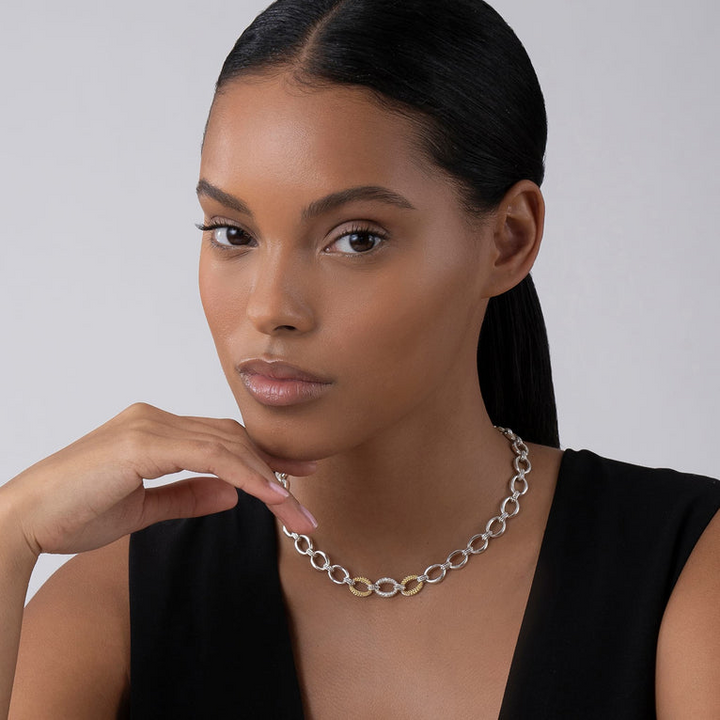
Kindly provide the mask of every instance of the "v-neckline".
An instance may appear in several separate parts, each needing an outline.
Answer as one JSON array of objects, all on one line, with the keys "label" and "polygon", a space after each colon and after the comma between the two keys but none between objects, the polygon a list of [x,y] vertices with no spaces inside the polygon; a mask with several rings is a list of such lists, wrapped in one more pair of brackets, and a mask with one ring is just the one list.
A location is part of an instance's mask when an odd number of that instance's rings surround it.
[{"label": "v-neckline", "polygon": [[536,609],[542,593],[538,579],[549,560],[547,556],[549,552],[548,537],[552,528],[556,526],[556,516],[560,511],[558,497],[563,478],[567,472],[567,467],[577,452],[571,449],[565,449],[559,465],[557,478],[549,511],[546,520],[537,560],[530,589],[524,610],[520,628],[513,652],[508,675],[506,679],[498,720],[511,720],[505,717],[510,699],[510,692],[516,687],[522,685],[521,681],[522,669],[521,664],[524,659],[519,653],[518,649],[527,645],[533,629],[532,624],[534,619],[537,615]]},{"label": "v-neckline", "polygon": [[[516,686],[521,685],[520,678],[522,672],[521,663],[523,659],[518,653],[518,649],[526,644],[532,633],[533,617],[537,615],[535,609],[541,594],[538,580],[543,567],[547,564],[548,544],[547,540],[550,528],[556,525],[555,516],[559,513],[558,504],[559,490],[571,459],[578,453],[571,449],[565,449],[560,460],[556,482],[550,507],[546,520],[536,564],[530,589],[523,613],[520,628],[513,652],[508,675],[505,684],[498,720],[510,720],[505,717],[510,699],[510,692]],[[275,560],[273,573],[278,595],[284,610],[282,619],[287,648],[289,655],[287,666],[292,668],[293,678],[288,678],[295,687],[299,705],[296,717],[304,720],[304,710],[302,706],[302,695],[297,667],[294,655],[287,608],[283,595],[279,572],[277,535],[274,531],[274,515],[267,513],[273,525],[272,536],[275,542],[272,554]]]}]

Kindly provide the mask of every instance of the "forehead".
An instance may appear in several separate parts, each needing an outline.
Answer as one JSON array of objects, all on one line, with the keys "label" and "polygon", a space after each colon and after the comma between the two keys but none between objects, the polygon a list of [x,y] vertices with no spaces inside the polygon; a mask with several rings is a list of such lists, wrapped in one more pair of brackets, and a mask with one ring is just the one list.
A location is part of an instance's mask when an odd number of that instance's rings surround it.
[{"label": "forehead", "polygon": [[299,87],[282,75],[230,82],[216,98],[209,119],[203,148],[201,175],[212,183],[227,188],[250,184],[274,192],[312,186],[318,189],[363,184],[385,185],[407,193],[438,192],[438,184],[447,185],[414,146],[417,137],[409,120],[382,107],[374,101],[370,92],[361,88],[333,86],[310,90]]}]

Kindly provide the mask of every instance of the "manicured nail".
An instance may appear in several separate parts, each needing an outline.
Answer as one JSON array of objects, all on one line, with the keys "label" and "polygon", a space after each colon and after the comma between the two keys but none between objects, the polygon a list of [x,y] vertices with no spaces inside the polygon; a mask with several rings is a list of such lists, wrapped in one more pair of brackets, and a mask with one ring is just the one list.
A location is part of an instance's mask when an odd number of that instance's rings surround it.
[{"label": "manicured nail", "polygon": [[298,506],[303,515],[310,521],[314,528],[317,528],[318,524],[317,520],[315,518],[308,509],[301,505]]},{"label": "manicured nail", "polygon": [[282,497],[285,498],[289,497],[290,494],[288,490],[283,486],[280,483],[272,481],[268,481],[268,484],[271,489]]}]

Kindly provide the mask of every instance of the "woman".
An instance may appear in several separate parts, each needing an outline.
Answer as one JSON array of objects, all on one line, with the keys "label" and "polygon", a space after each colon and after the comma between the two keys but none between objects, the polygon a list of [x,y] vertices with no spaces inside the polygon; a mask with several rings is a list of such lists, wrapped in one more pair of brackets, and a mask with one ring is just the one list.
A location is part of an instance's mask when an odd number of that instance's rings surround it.
[{"label": "woman", "polygon": [[[587,452],[560,451],[545,332],[529,272],[539,251],[544,219],[542,184],[546,128],[542,96],[526,53],[507,25],[485,4],[463,0],[442,4],[419,1],[406,3],[279,2],[270,6],[241,37],[222,69],[204,140],[197,195],[205,213],[199,280],[203,305],[225,374],[245,422],[180,416],[138,403],[67,448],[28,469],[2,488],[2,696],[13,717],[263,717],[526,717],[714,717],[720,705],[712,681],[720,652],[716,606],[719,487],[713,480],[624,465]],[[30,572],[40,552],[81,552],[51,579],[27,608],[13,686],[22,604]],[[141,482],[183,469],[205,476],[146,492]]]}]

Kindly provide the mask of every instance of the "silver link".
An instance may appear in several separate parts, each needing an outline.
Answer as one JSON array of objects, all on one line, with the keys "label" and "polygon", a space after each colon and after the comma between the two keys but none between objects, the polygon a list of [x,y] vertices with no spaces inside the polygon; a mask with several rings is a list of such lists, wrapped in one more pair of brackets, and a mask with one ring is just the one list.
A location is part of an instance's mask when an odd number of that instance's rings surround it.
[{"label": "silver link", "polygon": [[[519,512],[520,508],[519,504],[518,499],[510,495],[509,497],[502,501],[501,508],[502,514],[507,518],[516,516]],[[512,512],[507,512],[507,505],[511,503],[513,504],[514,508]]]},{"label": "silver link", "polygon": [[[472,537],[468,543],[466,548],[471,554],[476,555],[480,554],[485,551],[488,547],[489,543],[489,536],[485,534],[477,534]],[[476,547],[475,545],[478,540],[482,540],[483,542],[482,546]]]},{"label": "silver link", "polygon": [[[294,544],[296,549],[299,554],[304,555],[311,555],[314,550],[314,545],[312,540],[308,536],[304,535],[299,535],[295,540]],[[301,542],[305,542],[307,547],[305,549],[301,549],[300,544]]]},{"label": "silver link", "polygon": [[[515,475],[511,480],[509,486],[510,491],[514,496],[516,492],[521,496],[527,493],[528,489],[528,483],[526,478],[522,475]],[[518,490],[516,485],[519,480],[523,483],[522,490]]]},{"label": "silver link", "polygon": [[[517,473],[523,475],[531,471],[532,467],[529,460],[527,456],[516,456],[513,461],[513,466]],[[520,467],[520,463],[524,462],[524,467]]]},{"label": "silver link", "polygon": [[[486,532],[490,538],[495,538],[501,536],[505,532],[506,528],[506,523],[504,519],[500,516],[496,516],[489,521],[486,526]],[[499,523],[500,529],[495,531],[492,529],[494,524]]]},{"label": "silver link", "polygon": [[[319,571],[325,571],[331,566],[330,561],[328,556],[322,551],[317,550],[313,552],[311,556],[310,562],[313,568]],[[319,555],[323,559],[324,563],[321,567],[316,563],[316,559]]]},{"label": "silver link", "polygon": [[[462,550],[456,550],[449,555],[446,562],[448,566],[448,569],[455,570],[459,569],[463,567],[467,564],[468,560],[468,555],[464,554]],[[463,558],[458,564],[453,563],[453,558],[459,555]]]},{"label": "silver link", "polygon": [[[335,584],[342,585],[351,582],[350,574],[343,566],[335,564],[330,566],[325,569],[329,577]],[[344,574],[341,580],[336,579],[334,575],[337,571],[341,571]]]},{"label": "silver link", "polygon": [[[392,578],[385,577],[378,580],[370,586],[375,593],[381,597],[387,598],[395,596],[400,590],[404,590],[404,586],[399,583]],[[390,584],[394,587],[391,591],[384,591],[380,589],[380,586]]]},{"label": "silver link", "polygon": [[527,456],[529,454],[529,450],[526,444],[518,438],[513,444],[513,448],[515,452],[519,455]]},{"label": "silver link", "polygon": [[[422,577],[426,578],[426,583],[433,584],[441,582],[445,578],[447,570],[440,564],[435,564],[428,567],[425,571]],[[432,578],[430,576],[436,569],[440,569],[440,574],[438,577]]]}]

